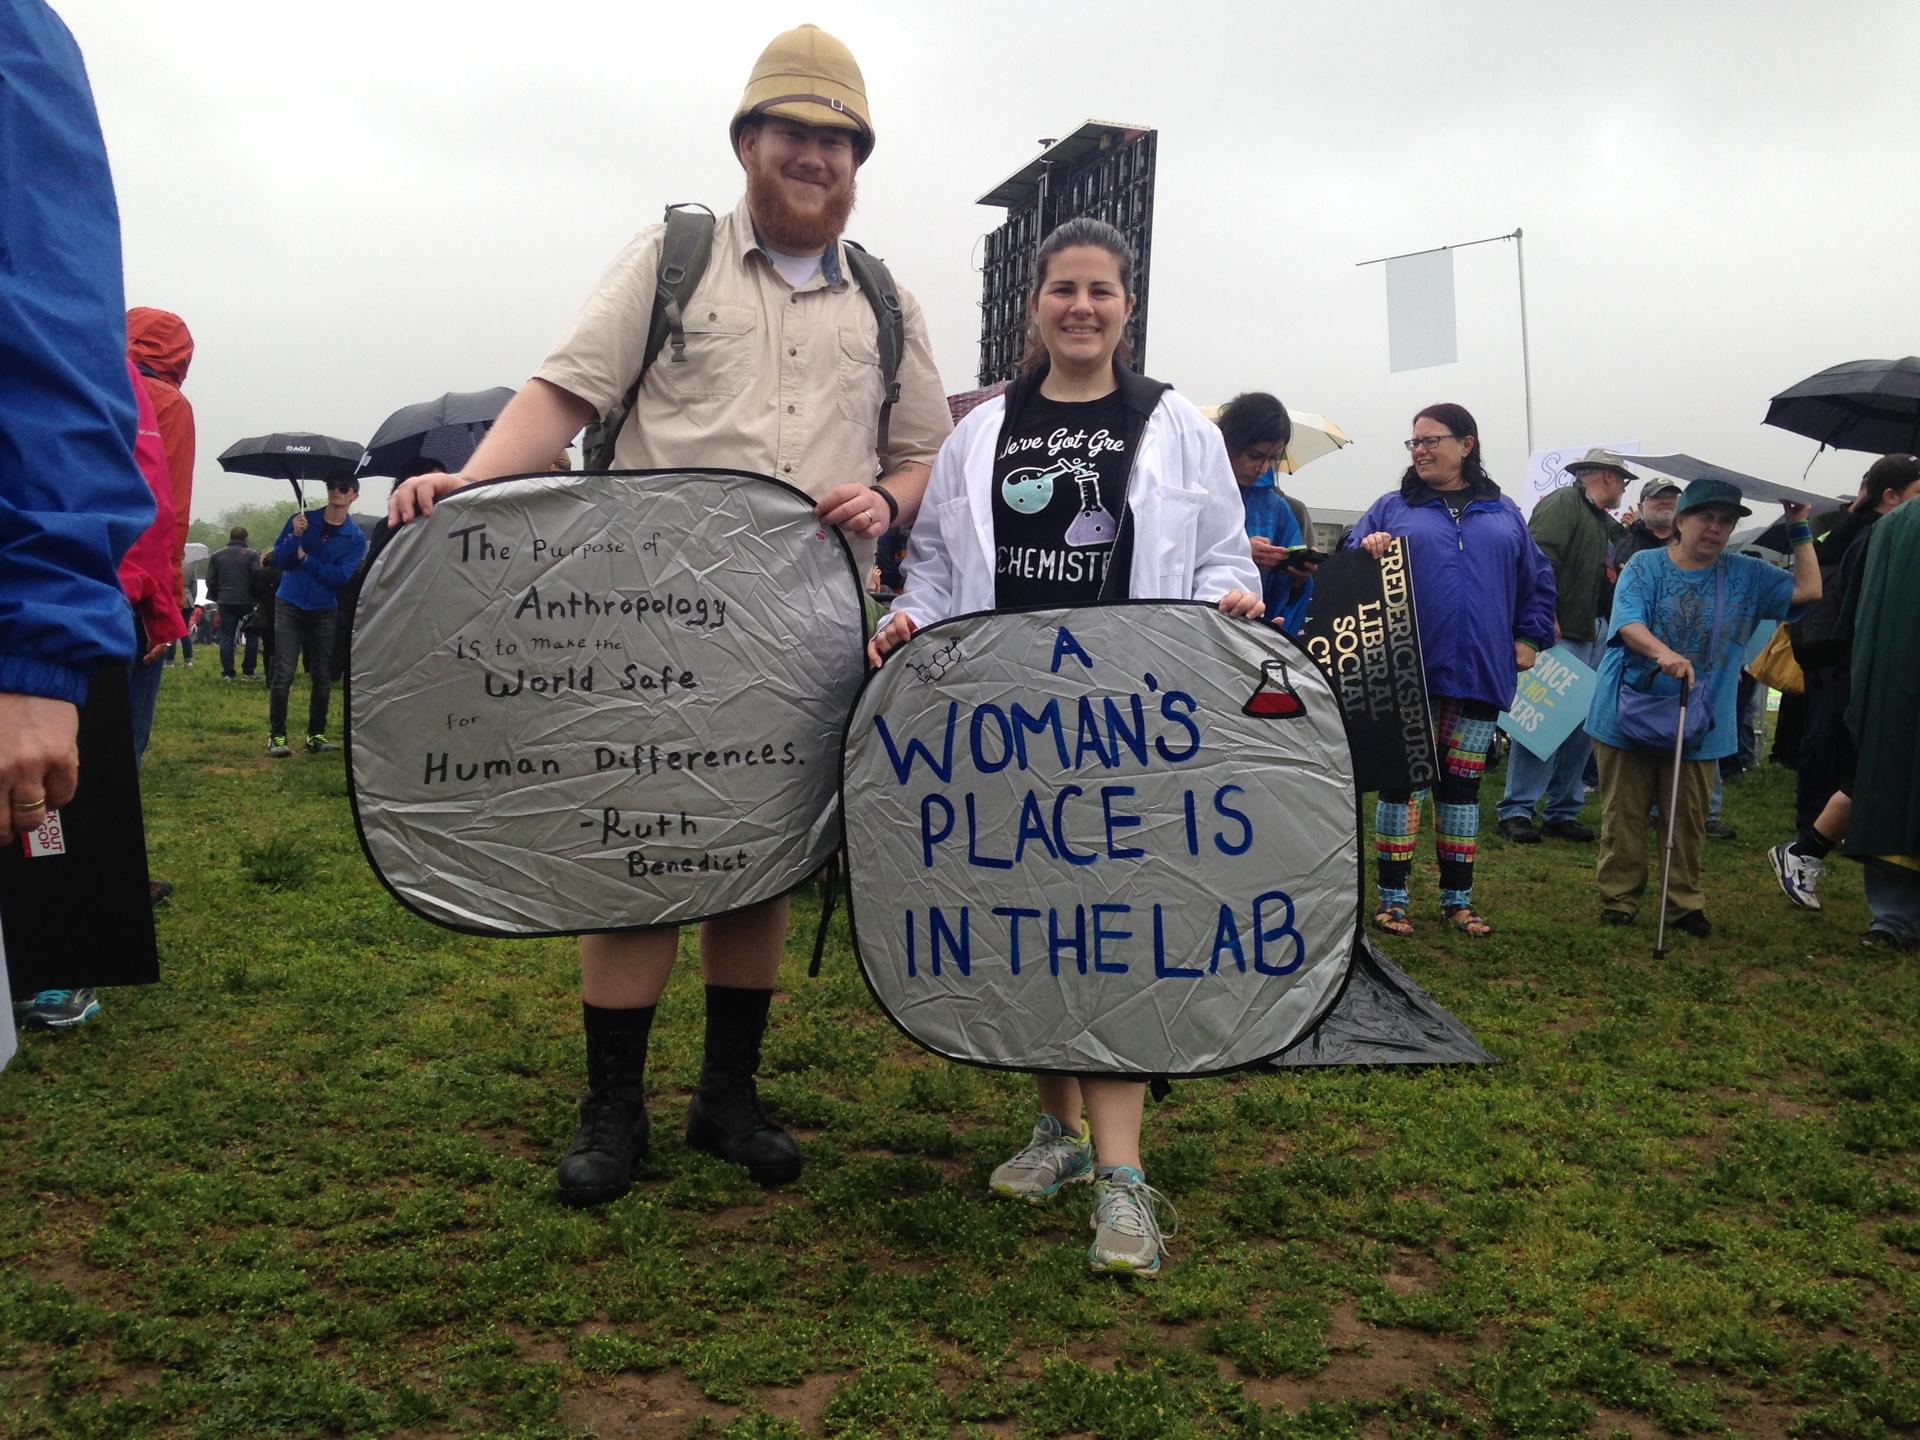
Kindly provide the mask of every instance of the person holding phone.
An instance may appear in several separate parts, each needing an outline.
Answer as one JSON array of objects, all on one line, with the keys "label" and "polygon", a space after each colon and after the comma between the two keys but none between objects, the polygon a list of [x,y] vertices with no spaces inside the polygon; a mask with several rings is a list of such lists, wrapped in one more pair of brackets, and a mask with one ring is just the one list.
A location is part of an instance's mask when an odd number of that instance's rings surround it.
[{"label": "person holding phone", "polygon": [[1245,508],[1245,523],[1254,562],[1262,575],[1262,596],[1270,622],[1297,636],[1308,612],[1318,553],[1311,548],[1312,527],[1306,507],[1279,489],[1277,475],[1291,440],[1292,419],[1278,398],[1263,392],[1243,392],[1222,408],[1217,419]]}]

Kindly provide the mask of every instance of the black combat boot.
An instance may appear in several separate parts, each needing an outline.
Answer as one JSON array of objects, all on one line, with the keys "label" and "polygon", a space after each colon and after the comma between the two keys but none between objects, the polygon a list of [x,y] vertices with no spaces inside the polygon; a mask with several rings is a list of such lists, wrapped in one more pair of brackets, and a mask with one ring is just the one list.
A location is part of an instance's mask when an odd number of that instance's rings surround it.
[{"label": "black combat boot", "polygon": [[801,1174],[801,1157],[797,1143],[766,1114],[758,1099],[755,1080],[772,992],[708,985],[705,1057],[699,1087],[689,1105],[686,1137],[689,1145],[746,1168],[754,1181],[767,1186],[791,1182]]},{"label": "black combat boot", "polygon": [[586,1034],[589,1086],[580,1106],[580,1126],[557,1171],[559,1200],[568,1205],[589,1206],[607,1203],[627,1193],[635,1166],[648,1153],[649,1125],[644,1106],[644,1072],[653,1006],[632,1010],[605,1010],[588,1005]]}]

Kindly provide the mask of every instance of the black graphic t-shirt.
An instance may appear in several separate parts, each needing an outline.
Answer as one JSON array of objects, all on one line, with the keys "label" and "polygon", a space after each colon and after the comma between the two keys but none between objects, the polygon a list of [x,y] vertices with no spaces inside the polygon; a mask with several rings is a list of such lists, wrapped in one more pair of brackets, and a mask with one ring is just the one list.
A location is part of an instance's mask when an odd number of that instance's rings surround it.
[{"label": "black graphic t-shirt", "polygon": [[1441,500],[1457,523],[1466,506],[1474,499],[1470,486],[1447,491],[1442,491],[1426,485],[1426,493],[1419,503],[1427,503],[1435,499]]},{"label": "black graphic t-shirt", "polygon": [[1127,598],[1134,528],[1126,519],[1126,485],[1132,463],[1125,406],[1118,391],[1095,401],[1058,402],[1035,393],[994,458],[992,503],[996,608],[1011,609],[1079,604]]}]

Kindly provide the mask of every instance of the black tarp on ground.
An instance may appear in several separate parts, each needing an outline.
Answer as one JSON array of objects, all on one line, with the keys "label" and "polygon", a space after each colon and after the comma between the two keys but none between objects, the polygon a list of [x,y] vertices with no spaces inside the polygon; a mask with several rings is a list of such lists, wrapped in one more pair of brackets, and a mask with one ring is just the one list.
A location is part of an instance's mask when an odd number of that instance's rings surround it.
[{"label": "black tarp on ground", "polygon": [[1471,1032],[1380,951],[1365,933],[1357,933],[1345,988],[1321,1023],[1270,1063],[1275,1069],[1353,1065],[1474,1065],[1502,1063],[1480,1045]]}]

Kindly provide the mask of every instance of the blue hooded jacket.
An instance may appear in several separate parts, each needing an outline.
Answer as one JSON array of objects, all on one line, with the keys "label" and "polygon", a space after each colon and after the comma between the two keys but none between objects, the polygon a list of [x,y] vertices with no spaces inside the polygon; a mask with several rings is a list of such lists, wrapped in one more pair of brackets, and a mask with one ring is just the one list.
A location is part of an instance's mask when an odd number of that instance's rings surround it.
[{"label": "blue hooded jacket", "polygon": [[79,50],[61,21],[39,0],[0,0],[0,174],[7,189],[0,202],[0,388],[0,691],[83,702],[93,669],[130,660],[135,644],[132,612],[115,571],[120,558],[155,518],[155,502],[135,461],[136,408],[125,359],[125,315],[118,219],[105,151]]},{"label": "blue hooded jacket", "polygon": [[[1246,533],[1287,549],[1308,543],[1292,506],[1278,487],[1275,471],[1270,465],[1256,480],[1240,489],[1246,516]],[[1292,595],[1292,577],[1283,566],[1262,573],[1265,618],[1291,634],[1298,634],[1309,607],[1313,583],[1309,578],[1297,596]]]},{"label": "blue hooded jacket", "polygon": [[1346,546],[1354,549],[1367,534],[1382,531],[1405,537],[1429,695],[1481,701],[1505,711],[1512,703],[1518,678],[1513,646],[1522,638],[1542,650],[1553,643],[1556,592],[1550,562],[1536,544],[1517,506],[1490,480],[1482,480],[1457,522],[1445,503],[1422,482],[1404,482],[1400,490],[1381,497],[1353,527]]}]

